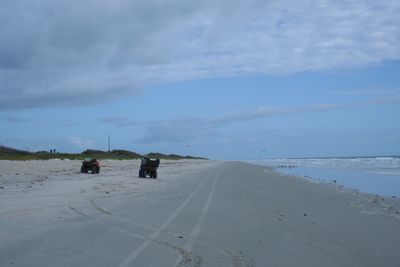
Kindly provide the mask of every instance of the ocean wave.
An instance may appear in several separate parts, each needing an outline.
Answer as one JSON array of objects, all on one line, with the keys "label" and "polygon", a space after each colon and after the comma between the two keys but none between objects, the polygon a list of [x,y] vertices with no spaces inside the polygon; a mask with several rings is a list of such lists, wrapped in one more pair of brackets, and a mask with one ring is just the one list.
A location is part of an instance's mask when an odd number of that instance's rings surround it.
[{"label": "ocean wave", "polygon": [[392,157],[373,157],[367,158],[364,157],[360,158],[318,158],[296,159],[270,159],[251,161],[253,163],[271,167],[276,167],[280,168],[289,167],[308,167],[329,168],[351,170],[361,170],[380,174],[400,176],[400,158]]}]

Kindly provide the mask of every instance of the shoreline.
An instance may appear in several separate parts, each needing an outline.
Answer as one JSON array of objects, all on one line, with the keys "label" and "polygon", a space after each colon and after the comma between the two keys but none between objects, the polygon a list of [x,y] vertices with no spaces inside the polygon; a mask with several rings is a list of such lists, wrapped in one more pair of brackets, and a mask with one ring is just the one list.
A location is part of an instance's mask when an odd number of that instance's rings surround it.
[{"label": "shoreline", "polygon": [[281,176],[291,177],[296,179],[300,179],[314,185],[321,185],[344,194],[355,196],[359,200],[351,206],[361,209],[360,213],[371,214],[378,214],[392,217],[397,220],[400,220],[400,199],[373,193],[365,192],[355,188],[347,187],[344,185],[334,182],[317,178],[307,177],[300,175],[281,172],[271,167],[267,167],[273,172]]},{"label": "shoreline", "polygon": [[253,164],[271,167],[277,172],[318,183],[335,184],[341,187],[369,194],[382,196],[386,198],[400,198],[400,159],[394,158],[389,159],[369,158],[350,158],[352,159],[342,158],[316,159],[264,160],[244,161]]},{"label": "shoreline", "polygon": [[326,180],[319,178],[312,177],[305,175],[295,174],[282,171],[279,171],[280,167],[274,167],[256,163],[246,161],[245,163],[254,165],[265,168],[279,176],[286,177],[290,177],[295,179],[299,179],[308,183],[315,185],[321,185],[344,194],[348,194],[356,197],[359,200],[353,204],[353,206],[361,209],[361,213],[370,214],[374,214],[387,215],[397,220],[400,220],[400,198],[398,197],[387,196],[375,193],[365,192],[359,189],[346,186],[337,182],[334,180]]}]

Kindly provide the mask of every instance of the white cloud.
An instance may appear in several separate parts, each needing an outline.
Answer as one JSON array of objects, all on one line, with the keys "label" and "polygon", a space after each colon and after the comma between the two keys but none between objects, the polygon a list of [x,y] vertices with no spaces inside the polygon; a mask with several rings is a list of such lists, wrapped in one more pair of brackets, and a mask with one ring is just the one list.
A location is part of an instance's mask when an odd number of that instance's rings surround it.
[{"label": "white cloud", "polygon": [[79,137],[71,137],[69,140],[72,145],[78,148],[84,149],[93,147],[94,143],[92,140],[84,140]]},{"label": "white cloud", "polygon": [[138,124],[136,121],[126,118],[122,117],[106,117],[98,119],[100,120],[98,121],[105,124],[108,124],[113,125],[113,126],[122,128],[123,127],[129,127],[134,126]]},{"label": "white cloud", "polygon": [[5,116],[0,115],[0,120],[2,120],[8,123],[23,123],[28,122],[33,120],[29,118],[24,118],[16,116],[11,115]]},{"label": "white cloud", "polygon": [[397,104],[400,103],[400,95],[386,95],[386,96],[371,99],[367,101],[348,104],[323,104],[297,108],[283,108],[259,107],[254,109],[241,111],[210,119],[192,118],[167,121],[161,121],[145,123],[146,132],[144,136],[136,141],[139,143],[176,142],[184,142],[193,141],[208,136],[218,134],[218,129],[237,123],[245,122],[255,120],[260,120],[280,116],[288,116],[296,114],[311,113],[319,113],[345,109],[358,108],[369,106]]},{"label": "white cloud", "polygon": [[215,130],[213,126],[209,121],[203,119],[189,118],[187,119],[183,119],[168,121],[163,121],[151,122],[145,123],[146,130],[145,135],[141,138],[137,140],[136,139],[137,143],[159,143],[168,142],[176,143],[190,141],[194,141],[201,137],[215,134]]},{"label": "white cloud", "polygon": [[68,104],[72,105],[87,104],[89,99],[99,101],[137,90],[152,83],[193,79],[201,77],[230,76],[252,74],[285,74],[304,71],[319,71],[368,65],[388,60],[400,60],[400,15],[400,2],[396,0],[300,1],[293,0],[271,1],[251,0],[189,1],[171,0],[131,1],[125,0],[105,1],[52,1],[2,0],[0,6],[0,108],[4,109]]}]

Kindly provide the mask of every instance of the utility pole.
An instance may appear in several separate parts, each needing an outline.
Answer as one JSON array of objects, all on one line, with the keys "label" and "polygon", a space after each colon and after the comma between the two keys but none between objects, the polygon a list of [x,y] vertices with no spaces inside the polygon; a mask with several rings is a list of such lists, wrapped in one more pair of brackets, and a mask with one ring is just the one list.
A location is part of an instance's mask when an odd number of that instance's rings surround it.
[{"label": "utility pole", "polygon": [[108,152],[110,153],[111,152],[110,149],[110,135],[108,135]]}]

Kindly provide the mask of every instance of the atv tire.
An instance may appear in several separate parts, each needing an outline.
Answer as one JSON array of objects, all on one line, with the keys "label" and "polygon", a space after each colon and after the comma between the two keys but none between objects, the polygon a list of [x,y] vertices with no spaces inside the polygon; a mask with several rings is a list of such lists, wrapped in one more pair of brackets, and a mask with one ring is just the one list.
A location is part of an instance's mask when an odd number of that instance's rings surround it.
[{"label": "atv tire", "polygon": [[145,178],[145,174],[143,170],[141,168],[139,171],[139,178]]},{"label": "atv tire", "polygon": [[86,167],[82,166],[81,169],[81,173],[88,173],[88,169]]}]

